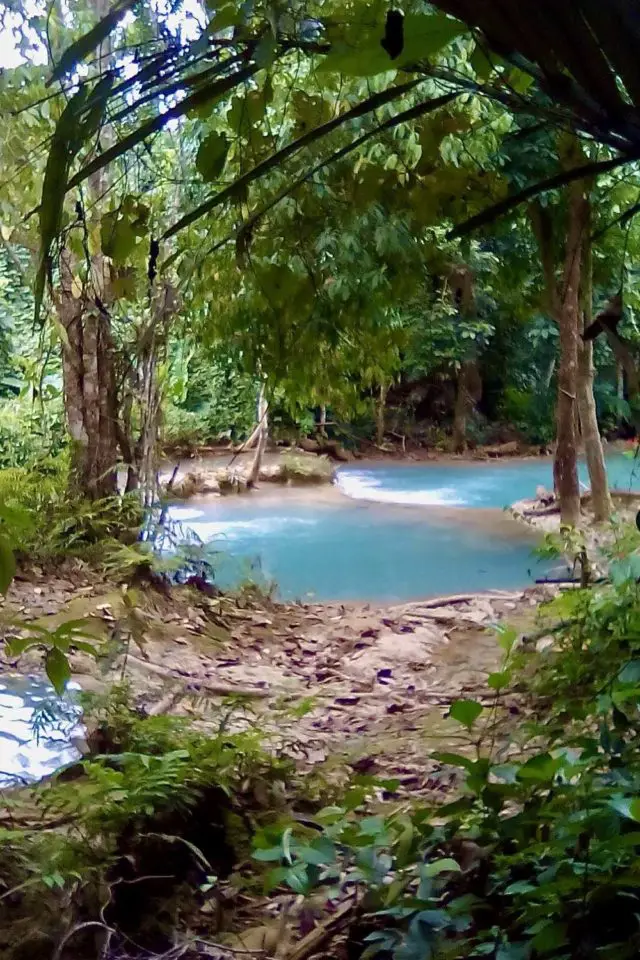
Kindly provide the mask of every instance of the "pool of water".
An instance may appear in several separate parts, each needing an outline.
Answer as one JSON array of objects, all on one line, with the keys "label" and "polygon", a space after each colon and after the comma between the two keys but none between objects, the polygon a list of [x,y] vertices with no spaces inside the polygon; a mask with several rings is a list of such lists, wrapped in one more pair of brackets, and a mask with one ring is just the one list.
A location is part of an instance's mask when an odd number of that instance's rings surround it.
[{"label": "pool of water", "polygon": [[[426,506],[442,505],[487,508],[501,508],[521,499],[534,496],[537,485],[553,490],[552,459],[540,459],[412,464],[376,464],[364,467],[351,465],[340,468],[337,477],[337,483],[341,491],[349,497],[386,503],[396,503]],[[620,454],[614,454],[607,458],[607,468],[611,486],[623,490],[640,490],[640,460]],[[585,464],[580,463],[580,481],[588,487],[588,476]]]},{"label": "pool of water", "polygon": [[[284,599],[394,602],[435,595],[494,588],[507,589],[525,586],[550,570],[531,554],[537,541],[500,509],[520,499],[533,496],[537,486],[553,487],[551,458],[492,461],[350,465],[340,468],[332,495],[317,491],[207,500],[173,509],[171,514],[212,545],[217,582],[222,588],[235,586],[244,580],[277,585],[276,595]],[[612,488],[640,490],[640,461],[617,453],[606,459]],[[586,486],[588,478],[585,464],[580,465],[581,480]]]},{"label": "pool of water", "polygon": [[529,583],[544,570],[531,552],[536,541],[514,521],[497,511],[430,511],[420,508],[354,502],[335,494],[334,502],[288,497],[286,490],[277,497],[249,497],[214,499],[172,509],[172,516],[193,530],[216,551],[213,558],[218,586],[229,587],[248,579],[264,584],[277,583],[277,595],[284,599],[394,602],[441,594],[497,588],[517,588]]},{"label": "pool of water", "polygon": [[84,733],[80,724],[80,710],[69,695],[59,698],[47,681],[34,677],[6,675],[0,677],[0,785],[18,785],[38,780],[80,756],[72,740]]}]

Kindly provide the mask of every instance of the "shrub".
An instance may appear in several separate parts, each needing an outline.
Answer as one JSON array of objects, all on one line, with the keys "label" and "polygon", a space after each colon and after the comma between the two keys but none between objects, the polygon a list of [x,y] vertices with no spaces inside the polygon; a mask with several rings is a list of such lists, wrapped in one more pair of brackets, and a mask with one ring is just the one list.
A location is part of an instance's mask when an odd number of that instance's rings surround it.
[{"label": "shrub", "polygon": [[17,552],[36,560],[60,558],[71,555],[90,556],[93,548],[105,540],[120,539],[131,543],[136,539],[143,515],[139,499],[135,494],[89,502],[70,499],[67,487],[68,465],[65,457],[45,459],[30,467],[17,467],[0,470],[0,523],[7,538]]}]

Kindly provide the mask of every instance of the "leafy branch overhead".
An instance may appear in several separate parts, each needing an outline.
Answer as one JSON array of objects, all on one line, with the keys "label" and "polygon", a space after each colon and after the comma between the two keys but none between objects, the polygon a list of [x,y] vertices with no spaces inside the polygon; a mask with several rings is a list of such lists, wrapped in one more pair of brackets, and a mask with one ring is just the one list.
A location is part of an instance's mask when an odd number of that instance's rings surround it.
[{"label": "leafy branch overhead", "polygon": [[[274,16],[269,7],[225,4],[212,15],[195,41],[157,39],[132,70],[129,62],[115,60],[108,73],[96,80],[78,78],[76,67],[108,37],[122,30],[123,15],[135,7],[131,2],[116,3],[108,15],[75,42],[59,60],[51,81],[78,80],[80,85],[59,118],[51,143],[40,205],[41,262],[36,289],[36,313],[40,308],[46,277],[51,274],[53,248],[61,229],[65,193],[76,190],[92,175],[151,142],[160,131],[203,110],[218,110],[230,94],[237,93],[247,105],[262,74],[290,73],[295,61],[305,77],[310,70],[321,85],[332,90],[339,78],[360,78],[376,90],[333,118],[274,149],[247,170],[228,171],[227,185],[163,229],[168,240],[219,206],[237,202],[249,186],[280,170],[291,186],[277,192],[282,199],[315,174],[313,162],[301,173],[287,168],[290,161],[317,141],[330,140],[323,168],[346,155],[330,138],[344,126],[376,118],[381,107],[410,97],[417,106],[448,92],[478,94],[559,127],[572,126],[605,146],[612,154],[531,184],[458,227],[458,234],[478,227],[541,192],[555,189],[570,181],[617,168],[640,156],[640,120],[635,119],[640,78],[630,52],[638,27],[628,2],[616,0],[617,18],[602,16],[599,5],[588,0],[571,5],[571,12],[542,11],[529,0],[518,7],[518,27],[505,20],[495,4],[478,5],[464,0],[442,0],[439,11],[386,11],[379,5],[360,10],[355,5],[346,19],[339,10]],[[230,145],[223,130],[213,130],[203,142],[193,164],[207,182],[221,179]],[[94,149],[93,139],[104,122],[123,132],[114,142]],[[453,44],[463,57],[454,71],[440,52]],[[375,123],[364,132],[376,137],[386,126]],[[399,83],[409,73],[416,78]]]}]

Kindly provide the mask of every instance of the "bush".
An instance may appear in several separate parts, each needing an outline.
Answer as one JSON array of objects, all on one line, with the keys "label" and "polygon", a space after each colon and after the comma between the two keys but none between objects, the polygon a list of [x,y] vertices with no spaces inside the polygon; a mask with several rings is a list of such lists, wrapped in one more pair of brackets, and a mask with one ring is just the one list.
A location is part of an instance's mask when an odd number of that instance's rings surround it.
[{"label": "bush", "polygon": [[[225,706],[207,731],[194,731],[193,718],[147,717],[133,703],[128,687],[118,686],[107,697],[83,697],[88,727],[94,731],[89,738],[100,753],[67,769],[26,795],[16,794],[13,802],[34,819],[36,829],[22,828],[10,818],[13,828],[3,830],[3,855],[0,867],[0,951],[7,960],[51,958],[53,945],[71,931],[74,938],[65,954],[71,956],[96,956],[95,940],[86,941],[82,926],[88,922],[93,937],[103,924],[111,928],[111,956],[129,956],[133,938],[136,955],[163,954],[175,945],[176,926],[189,926],[190,913],[197,919],[206,901],[215,906],[220,883],[250,849],[250,823],[246,811],[260,819],[270,816],[267,806],[277,806],[277,784],[293,774],[289,765],[265,752],[261,735],[245,720],[246,732],[232,733],[226,728],[234,711]],[[209,910],[207,925],[216,928],[215,910]],[[256,799],[258,783],[265,801],[263,806]]]},{"label": "bush", "polygon": [[552,442],[555,436],[555,422],[554,418],[555,404],[555,398],[554,391],[550,390],[544,392],[521,390],[514,387],[507,387],[501,407],[500,414],[503,419],[512,424],[522,435],[525,440],[533,444],[548,444]]},{"label": "bush", "polygon": [[45,459],[30,467],[17,467],[0,470],[0,525],[14,550],[34,560],[62,558],[72,555],[90,558],[95,547],[106,540],[117,539],[134,542],[144,515],[137,495],[117,496],[100,501],[87,502],[68,498],[68,463],[66,457]]}]

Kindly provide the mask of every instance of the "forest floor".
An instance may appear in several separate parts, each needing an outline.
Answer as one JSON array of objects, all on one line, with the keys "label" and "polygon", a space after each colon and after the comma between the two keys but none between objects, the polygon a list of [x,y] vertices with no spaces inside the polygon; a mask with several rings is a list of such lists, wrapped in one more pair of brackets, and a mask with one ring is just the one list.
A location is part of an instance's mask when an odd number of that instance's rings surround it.
[{"label": "forest floor", "polygon": [[[172,588],[166,593],[147,587],[125,597],[122,588],[96,577],[86,568],[71,561],[56,574],[35,569],[16,578],[5,601],[4,614],[51,628],[64,620],[86,618],[88,632],[102,638],[104,657],[97,662],[85,654],[72,654],[73,676],[85,690],[104,691],[114,680],[128,679],[139,703],[156,711],[186,714],[204,725],[222,696],[236,697],[240,705],[233,723],[260,727],[270,750],[292,757],[300,768],[340,779],[353,770],[399,779],[402,791],[415,795],[447,787],[434,775],[439,765],[424,762],[428,750],[458,737],[460,726],[445,719],[451,703],[457,699],[487,697],[486,675],[499,668],[501,653],[493,625],[510,623],[522,634],[533,629],[538,604],[551,594],[547,586],[512,592],[499,591],[398,604],[392,606],[276,603],[255,594],[209,597],[194,588]],[[34,673],[42,666],[35,650],[18,659],[0,657],[0,673]]]},{"label": "forest floor", "polygon": [[[439,750],[474,754],[478,733],[468,733],[447,715],[458,698],[490,703],[496,695],[487,687],[487,675],[500,669],[502,654],[494,627],[510,625],[523,637],[537,632],[539,604],[554,594],[547,585],[514,592],[494,591],[384,606],[357,604],[279,604],[254,593],[212,597],[192,587],[173,587],[165,591],[147,585],[129,589],[101,578],[80,562],[69,560],[61,569],[25,569],[15,578],[1,609],[9,622],[19,619],[52,629],[64,620],[85,618],[88,631],[102,639],[100,661],[80,653],[71,653],[73,676],[86,691],[106,691],[112,683],[128,679],[136,705],[153,714],[166,713],[187,716],[196,729],[219,731],[222,716],[229,731],[258,730],[266,752],[293,760],[308,799],[287,788],[287,802],[308,809],[309,796],[336,803],[356,777],[375,778],[370,803],[374,809],[391,811],[407,803],[440,803],[461,786],[458,770],[431,756]],[[310,929],[307,901],[276,891],[266,896],[260,893],[260,875],[250,861],[241,868],[250,886],[227,891],[232,919],[220,931],[207,899],[188,924],[210,944],[192,954],[223,960],[245,956],[345,960],[349,933],[338,924],[327,941],[320,921]],[[508,736],[526,708],[517,693],[501,694],[500,733],[494,752],[499,762],[518,749]],[[43,672],[40,654],[33,650],[17,660],[0,657],[0,674]],[[269,804],[269,786],[260,797],[260,783],[251,787],[257,807]],[[88,748],[96,753],[105,748],[87,731]]]}]

